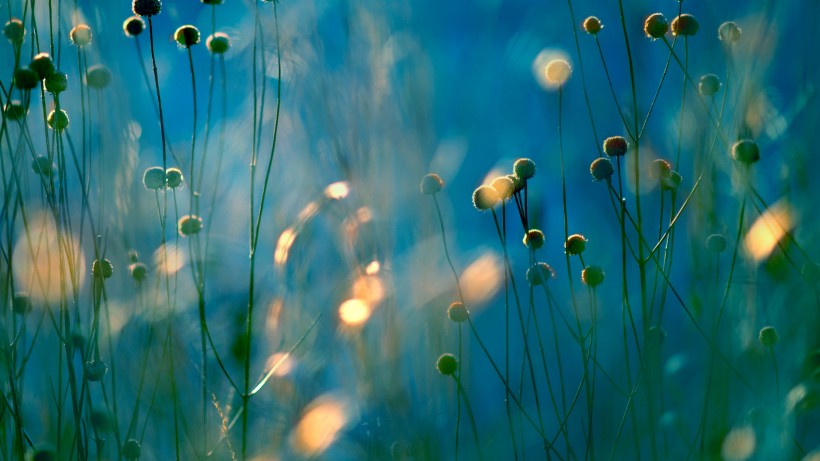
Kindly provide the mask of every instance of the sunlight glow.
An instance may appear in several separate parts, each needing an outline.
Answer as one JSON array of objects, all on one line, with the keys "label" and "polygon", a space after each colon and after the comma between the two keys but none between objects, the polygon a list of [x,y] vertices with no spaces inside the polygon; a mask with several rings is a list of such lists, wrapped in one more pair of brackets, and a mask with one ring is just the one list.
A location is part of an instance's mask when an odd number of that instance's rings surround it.
[{"label": "sunlight glow", "polygon": [[357,278],[352,287],[352,293],[354,298],[360,299],[370,304],[377,304],[385,297],[385,289],[383,281],[378,277],[365,275]]},{"label": "sunlight glow", "polygon": [[283,377],[290,373],[294,369],[295,363],[289,353],[278,352],[271,355],[267,360],[266,369],[272,370],[274,376]]},{"label": "sunlight glow", "polygon": [[795,226],[795,216],[790,206],[785,201],[780,201],[769,208],[753,223],[748,232],[744,242],[744,247],[753,260],[760,261],[767,258],[778,245],[783,238]]},{"label": "sunlight glow", "polygon": [[748,425],[743,427],[735,428],[728,433],[723,442],[721,452],[723,459],[730,461],[744,461],[748,459],[754,454],[756,447],[756,438],[754,429]]},{"label": "sunlight glow", "polygon": [[381,269],[381,265],[379,261],[375,260],[366,265],[365,272],[368,275],[375,275],[379,273]]},{"label": "sunlight glow", "polygon": [[463,291],[465,305],[472,306],[486,301],[498,292],[501,286],[503,279],[503,271],[504,265],[499,255],[493,252],[487,251],[470,264],[463,272],[460,279],[460,283]]},{"label": "sunlight glow", "polygon": [[176,273],[185,266],[187,255],[185,250],[181,247],[177,247],[173,245],[166,245],[163,247],[162,245],[153,252],[153,260],[158,272],[163,274],[172,275]]},{"label": "sunlight glow", "polygon": [[372,312],[372,308],[365,300],[353,298],[342,303],[339,308],[339,316],[343,323],[350,326],[361,326],[368,320]]},{"label": "sunlight glow", "polygon": [[350,420],[350,410],[349,405],[339,399],[328,396],[321,396],[309,404],[293,431],[291,440],[293,447],[298,453],[308,457],[314,457],[319,455],[327,449],[337,438],[340,432]]},{"label": "sunlight glow", "polygon": [[325,196],[330,199],[339,200],[346,198],[350,192],[348,183],[344,181],[340,181],[329,185],[325,189]]},{"label": "sunlight glow", "polygon": [[274,263],[279,266],[284,265],[287,261],[291,247],[295,241],[297,234],[294,228],[286,228],[281,234],[278,240],[274,256]]},{"label": "sunlight glow", "polygon": [[562,86],[570,76],[571,72],[571,67],[562,65],[557,65],[556,61],[563,61],[569,65],[569,57],[564,51],[553,49],[543,49],[536,57],[532,64],[532,72],[537,82],[543,89],[550,90],[556,90]]}]

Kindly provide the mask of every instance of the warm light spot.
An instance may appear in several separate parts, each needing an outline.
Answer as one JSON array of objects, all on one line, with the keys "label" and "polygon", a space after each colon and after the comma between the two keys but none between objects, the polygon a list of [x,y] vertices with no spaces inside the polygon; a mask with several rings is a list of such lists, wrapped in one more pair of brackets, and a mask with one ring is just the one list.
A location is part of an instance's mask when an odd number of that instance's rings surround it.
[{"label": "warm light spot", "polygon": [[173,275],[185,266],[186,260],[186,251],[181,247],[177,247],[174,245],[162,245],[153,252],[153,260],[158,272],[169,275]]},{"label": "warm light spot", "polygon": [[291,441],[294,448],[298,453],[308,457],[314,457],[319,455],[327,449],[336,439],[350,419],[350,409],[346,403],[328,396],[321,396],[309,404],[293,431]]},{"label": "warm light spot", "polygon": [[768,257],[787,233],[794,227],[795,221],[794,215],[789,205],[785,201],[781,201],[773,205],[760,216],[753,224],[749,230],[744,241],[744,246],[748,254],[756,261],[760,261]]},{"label": "warm light spot", "polygon": [[786,397],[786,409],[787,413],[793,412],[804,400],[808,395],[807,387],[803,384],[799,384],[790,390]]},{"label": "warm light spot", "polygon": [[560,88],[571,75],[571,70],[568,55],[562,51],[553,49],[544,49],[535,58],[532,65],[532,71],[538,84],[544,89],[553,90]]},{"label": "warm light spot", "polygon": [[274,376],[281,377],[285,376],[293,370],[295,364],[289,353],[285,353],[279,352],[280,353],[275,353],[268,358],[267,363],[267,368]]},{"label": "warm light spot", "polygon": [[357,220],[361,223],[365,223],[370,222],[373,218],[373,214],[372,210],[368,207],[361,207],[356,210],[356,216]]},{"label": "warm light spot", "polygon": [[380,277],[366,275],[358,277],[352,287],[352,294],[354,298],[363,300],[371,304],[377,304],[384,298],[385,292],[385,287]]},{"label": "warm light spot", "polygon": [[756,436],[753,428],[748,426],[733,429],[728,433],[723,442],[721,452],[723,459],[730,461],[744,461],[748,459],[753,455],[756,448]]},{"label": "warm light spot", "polygon": [[46,214],[29,218],[28,236],[19,236],[12,255],[14,263],[13,268],[16,281],[20,290],[28,291],[33,300],[51,302],[59,300],[63,295],[61,287],[61,278],[69,294],[72,287],[72,276],[76,279],[78,286],[82,285],[86,274],[90,272],[90,265],[86,264],[85,257],[76,241],[64,235],[58,238],[57,231],[51,220]]},{"label": "warm light spot", "polygon": [[488,251],[471,263],[463,272],[460,279],[465,305],[472,306],[481,303],[487,300],[497,293],[502,283],[504,275],[504,264],[501,258],[495,253]]},{"label": "warm light spot", "polygon": [[381,268],[380,262],[376,260],[374,260],[367,265],[365,269],[365,273],[368,275],[375,275],[380,272]]},{"label": "warm light spot", "polygon": [[504,171],[500,168],[492,168],[485,176],[482,181],[482,185],[490,185],[497,177],[504,176],[510,173]]},{"label": "warm light spot", "polygon": [[286,228],[279,237],[274,255],[274,261],[276,265],[284,265],[288,258],[289,252],[296,238],[297,234],[296,230],[292,228]]},{"label": "warm light spot", "polygon": [[266,329],[269,334],[271,334],[277,331],[279,327],[280,323],[280,319],[283,309],[284,305],[284,301],[281,297],[277,297],[272,300],[268,309],[266,320]]},{"label": "warm light spot", "polygon": [[339,316],[342,322],[350,326],[359,326],[364,324],[369,318],[372,312],[370,305],[364,300],[354,298],[346,301],[341,304],[339,308]]},{"label": "warm light spot", "polygon": [[340,182],[332,183],[326,187],[324,192],[326,197],[330,199],[340,200],[346,198],[349,193],[349,187],[347,182],[341,181]]},{"label": "warm light spot", "polygon": [[300,212],[297,216],[297,221],[305,221],[311,218],[319,211],[320,207],[317,202],[309,202]]}]

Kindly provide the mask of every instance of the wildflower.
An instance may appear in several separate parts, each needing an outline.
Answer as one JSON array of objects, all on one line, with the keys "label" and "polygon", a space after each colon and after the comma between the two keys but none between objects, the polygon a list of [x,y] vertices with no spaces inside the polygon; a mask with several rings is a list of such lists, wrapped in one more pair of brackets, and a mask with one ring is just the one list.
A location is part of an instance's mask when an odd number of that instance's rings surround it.
[{"label": "wildflower", "polygon": [[766,347],[771,347],[775,345],[778,341],[779,337],[776,329],[772,326],[764,326],[759,332],[759,340],[762,345]]},{"label": "wildflower", "polygon": [[707,249],[712,252],[716,253],[720,253],[724,251],[727,247],[727,241],[725,237],[721,234],[712,234],[707,237],[706,242]]},{"label": "wildflower", "polygon": [[682,182],[682,177],[680,173],[673,170],[668,175],[661,178],[661,186],[663,190],[675,190],[679,187]]},{"label": "wildflower", "polygon": [[601,267],[597,266],[588,266],[582,270],[581,276],[583,283],[593,288],[599,285],[603,282],[605,277],[605,273]]},{"label": "wildflower", "polygon": [[660,13],[654,13],[647,18],[644,25],[644,31],[647,37],[654,39],[657,39],[663,37],[669,29],[669,24],[665,17]]},{"label": "wildflower", "polygon": [[210,51],[215,54],[223,54],[229,49],[231,45],[231,41],[228,35],[221,32],[217,32],[208,37],[206,41],[206,45],[209,50]]},{"label": "wildflower", "polygon": [[158,15],[161,11],[162,4],[160,0],[133,0],[132,6],[132,10],[135,15],[148,17]]},{"label": "wildflower", "polygon": [[29,67],[23,66],[17,69],[14,73],[14,85],[21,90],[30,90],[36,88],[40,80],[38,74]]},{"label": "wildflower", "polygon": [[529,248],[534,250],[542,248],[545,242],[545,237],[542,231],[538,229],[531,229],[526,232],[523,238],[523,244]]},{"label": "wildflower", "polygon": [[23,118],[27,115],[27,108],[23,105],[21,101],[17,100],[12,100],[6,108],[5,111],[5,117],[9,120],[19,120]]},{"label": "wildflower", "polygon": [[45,178],[49,178],[57,174],[57,166],[46,156],[37,156],[32,163],[32,168],[35,173],[44,177]]},{"label": "wildflower", "polygon": [[110,278],[113,274],[113,266],[111,262],[107,259],[101,260],[95,260],[92,264],[92,275],[99,279],[106,279]]},{"label": "wildflower", "polygon": [[19,45],[23,42],[26,32],[24,27],[22,21],[16,18],[11,18],[5,25],[3,31],[4,36],[13,44]]},{"label": "wildflower", "polygon": [[420,190],[423,195],[432,195],[438,193],[443,187],[444,183],[440,176],[434,173],[429,173],[423,177],[420,186]]},{"label": "wildflower", "polygon": [[69,119],[67,115],[66,111],[61,109],[60,111],[52,110],[47,117],[47,122],[49,127],[56,131],[61,131],[67,128],[69,124]]},{"label": "wildflower", "polygon": [[620,136],[613,136],[605,139],[603,143],[603,149],[605,154],[610,157],[614,157],[621,156],[625,155],[628,149],[628,143],[624,137]]},{"label": "wildflower", "polygon": [[162,167],[154,166],[155,167],[150,167],[145,170],[142,181],[145,187],[150,190],[157,190],[166,187],[166,174]]},{"label": "wildflower", "polygon": [[91,30],[89,26],[84,24],[80,24],[71,29],[69,35],[71,42],[80,47],[87,45],[91,42],[92,38]]},{"label": "wildflower", "polygon": [[196,234],[201,230],[203,225],[201,218],[195,215],[186,215],[179,219],[178,224],[178,231],[180,235],[184,237],[189,236]]},{"label": "wildflower", "polygon": [[614,173],[614,168],[610,160],[606,158],[601,157],[596,159],[591,163],[590,168],[590,172],[594,179],[594,180],[598,182],[606,180],[609,181]]},{"label": "wildflower", "polygon": [[657,180],[661,180],[671,174],[672,169],[671,165],[667,160],[663,159],[657,159],[653,161],[651,169],[649,170],[649,174],[651,178]]},{"label": "wildflower", "polygon": [[133,37],[137,36],[141,34],[145,28],[145,23],[141,17],[137,16],[133,16],[126,19],[123,24],[123,30],[126,36]]},{"label": "wildflower", "polygon": [[570,65],[566,60],[560,59],[556,59],[549,62],[546,67],[545,72],[547,82],[555,86],[561,86],[568,80],[571,75],[572,70]]},{"label": "wildflower", "polygon": [[501,176],[494,179],[491,183],[491,187],[496,190],[500,199],[503,200],[507,200],[512,197],[515,191],[515,185],[513,180],[508,176]]},{"label": "wildflower", "polygon": [[536,171],[536,167],[534,161],[528,158],[519,158],[514,162],[513,169],[514,174],[521,180],[527,180],[535,176]]},{"label": "wildflower", "polygon": [[108,68],[101,64],[96,64],[89,67],[86,76],[86,82],[89,87],[100,89],[107,87],[110,83],[112,79],[112,73]]},{"label": "wildflower", "polygon": [[512,181],[513,187],[513,193],[517,193],[524,189],[525,181],[523,180],[515,174],[508,174],[506,177],[510,179]]},{"label": "wildflower", "polygon": [[178,187],[182,184],[183,180],[183,175],[180,169],[171,167],[166,170],[166,183],[168,188],[174,189]]},{"label": "wildflower", "polygon": [[692,36],[696,34],[699,29],[699,24],[696,18],[690,14],[685,13],[678,16],[672,21],[671,26],[672,34],[676,36],[680,35],[683,36]]},{"label": "wildflower", "polygon": [[499,201],[499,196],[497,191],[490,186],[482,185],[475,190],[472,197],[472,201],[475,208],[480,211],[485,211],[493,208]]},{"label": "wildflower", "polygon": [[760,159],[760,155],[758,146],[754,141],[747,139],[743,139],[736,142],[732,147],[732,155],[735,160],[741,163],[749,165],[756,162]]},{"label": "wildflower", "polygon": [[699,93],[703,96],[710,96],[715,94],[721,89],[721,84],[719,78],[714,74],[706,74],[700,78],[698,87]]},{"label": "wildflower", "polygon": [[665,341],[667,336],[667,332],[661,327],[656,325],[652,325],[648,330],[647,335],[647,342],[656,346],[662,345]]},{"label": "wildflower", "polygon": [[44,51],[34,56],[28,67],[36,72],[41,80],[46,78],[52,74],[55,70],[55,67],[50,55]]},{"label": "wildflower", "polygon": [[45,90],[56,95],[66,90],[68,82],[68,76],[60,71],[55,69],[52,73],[45,78]]},{"label": "wildflower", "polygon": [[96,382],[101,381],[107,372],[109,367],[105,364],[102,360],[99,359],[86,362],[85,367],[85,375],[87,380],[91,382]]},{"label": "wildflower", "polygon": [[583,253],[586,247],[587,239],[581,234],[573,234],[568,237],[565,243],[565,252],[569,255],[579,255]]},{"label": "wildflower", "polygon": [[584,20],[583,25],[582,25],[585,32],[591,35],[597,35],[603,27],[602,23],[598,18],[594,16],[590,16]]},{"label": "wildflower", "polygon": [[136,460],[140,458],[141,454],[141,447],[140,442],[134,439],[129,439],[123,444],[121,452],[122,456],[127,460]]},{"label": "wildflower", "polygon": [[451,304],[448,308],[447,313],[450,320],[457,323],[461,323],[467,321],[469,317],[469,312],[465,306],[460,302],[456,301]]},{"label": "wildflower", "polygon": [[741,36],[741,28],[734,22],[729,21],[723,23],[719,26],[718,33],[718,38],[722,41],[731,44],[736,42],[740,40]]},{"label": "wildflower", "polygon": [[128,266],[130,275],[135,281],[140,282],[144,279],[147,274],[148,268],[144,263],[140,262],[134,262]]},{"label": "wildflower", "polygon": [[542,262],[538,262],[527,270],[526,277],[528,283],[532,286],[542,285],[546,283],[551,279],[555,277],[555,271],[546,263]]},{"label": "wildflower", "polygon": [[180,27],[175,31],[174,38],[177,43],[181,46],[185,48],[189,48],[194,45],[200,43],[200,32],[195,26],[191,25],[185,25]]},{"label": "wildflower", "polygon": [[438,371],[443,375],[448,376],[454,375],[456,372],[458,367],[458,363],[456,358],[453,354],[445,353],[438,358],[436,366]]}]

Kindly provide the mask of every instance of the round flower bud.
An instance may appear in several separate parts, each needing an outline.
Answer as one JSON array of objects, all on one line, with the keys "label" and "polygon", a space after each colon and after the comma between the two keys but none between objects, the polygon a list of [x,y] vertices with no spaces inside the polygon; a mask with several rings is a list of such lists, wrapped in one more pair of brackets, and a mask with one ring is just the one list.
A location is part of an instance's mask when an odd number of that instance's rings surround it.
[{"label": "round flower bud", "polygon": [[160,0],[133,0],[132,6],[132,10],[135,15],[148,17],[158,15],[161,11],[162,4]]},{"label": "round flower bud", "polygon": [[28,67],[23,66],[18,68],[14,73],[14,85],[21,90],[30,90],[36,88],[40,80],[38,75],[35,71]]},{"label": "round flower bud", "polygon": [[57,175],[57,165],[51,161],[49,159],[47,156],[37,156],[32,163],[32,168],[35,173],[44,177],[45,178],[49,178]]},{"label": "round flower bud", "polygon": [[707,237],[706,242],[706,246],[709,251],[715,253],[720,253],[726,250],[727,246],[727,241],[725,237],[721,234],[712,234]]},{"label": "round flower bud", "polygon": [[140,282],[144,279],[147,274],[148,270],[147,266],[141,262],[134,262],[128,266],[130,275],[135,281]]},{"label": "round flower bud", "polygon": [[27,109],[20,100],[12,100],[6,108],[5,111],[5,117],[9,120],[19,120],[23,118],[27,115]]},{"label": "round flower bud", "polygon": [[779,337],[776,329],[772,326],[765,326],[760,330],[759,335],[759,340],[762,345],[766,347],[771,347],[775,345],[778,341]]},{"label": "round flower bud", "polygon": [[586,247],[587,239],[581,234],[573,234],[568,237],[565,243],[565,252],[571,256],[575,255],[579,255],[583,253]]},{"label": "round flower bud", "polygon": [[703,96],[711,96],[717,93],[721,89],[721,84],[719,78],[714,74],[706,74],[700,78],[698,87],[699,93]]},{"label": "round flower bud", "polygon": [[531,286],[535,286],[545,284],[551,279],[555,277],[555,272],[547,263],[539,262],[529,268],[526,273],[526,279]]},{"label": "round flower bud", "polygon": [[499,201],[499,197],[497,191],[490,186],[482,185],[475,190],[472,196],[472,200],[474,207],[480,211],[485,211],[493,208]]},{"label": "round flower bud", "polygon": [[682,176],[676,171],[672,171],[666,176],[661,178],[661,186],[663,190],[675,190],[679,187],[682,182]]},{"label": "round flower bud", "polygon": [[518,158],[514,163],[513,167],[513,171],[516,176],[522,180],[528,180],[535,176],[536,171],[536,167],[534,161],[528,158]]},{"label": "round flower bud", "polygon": [[808,261],[801,266],[801,274],[804,280],[808,283],[812,284],[817,283],[820,279],[820,265],[814,262]]},{"label": "round flower bud", "polygon": [[672,169],[671,165],[667,160],[663,159],[657,159],[653,161],[653,162],[651,167],[649,171],[650,178],[657,180],[661,180],[671,174]]},{"label": "round flower bud", "polygon": [[33,452],[32,457],[32,461],[56,461],[58,458],[55,450],[50,447],[45,448],[40,448]]},{"label": "round flower bud", "polygon": [[590,16],[584,20],[583,24],[583,28],[587,34],[596,35],[603,27],[602,23],[598,18],[594,16]]},{"label": "round flower bud", "polygon": [[18,45],[22,43],[26,33],[26,31],[23,25],[22,21],[16,18],[13,18],[5,24],[3,32],[4,36],[13,44],[18,44]]},{"label": "round flower bud", "polygon": [[663,37],[669,29],[669,24],[665,17],[660,13],[654,13],[647,18],[644,25],[644,31],[647,37],[654,39],[657,39]]},{"label": "round flower bud", "polygon": [[220,32],[216,32],[208,37],[206,41],[206,45],[210,52],[217,54],[223,54],[229,49],[231,45],[231,41],[228,35],[224,33]]},{"label": "round flower bud", "polygon": [[735,160],[741,163],[749,165],[756,162],[760,159],[760,155],[758,146],[754,141],[747,139],[743,139],[736,142],[732,147],[732,155]]},{"label": "round flower bud", "polygon": [[736,42],[740,40],[741,36],[741,28],[734,22],[729,21],[723,23],[719,26],[718,33],[718,38],[722,41],[731,44]]},{"label": "round flower bud", "polygon": [[69,119],[65,110],[58,110],[60,111],[52,110],[49,114],[47,120],[48,126],[52,129],[56,131],[61,131],[67,128],[69,124]]},{"label": "round flower bud", "polygon": [[108,68],[101,64],[96,64],[89,67],[86,76],[86,82],[89,87],[98,89],[102,89],[108,86],[112,79],[112,73]]},{"label": "round flower bud", "polygon": [[453,354],[445,353],[438,358],[436,367],[441,374],[447,376],[454,375],[456,372],[458,367],[458,363],[456,358]]},{"label": "round flower bud", "polygon": [[108,370],[107,365],[103,361],[98,359],[86,362],[85,367],[85,373],[86,379],[90,382],[97,382],[102,380]]},{"label": "round flower bud", "polygon": [[501,176],[494,179],[491,183],[491,187],[496,190],[500,199],[505,200],[511,198],[515,191],[515,185],[512,179],[508,176]]},{"label": "round flower bud", "polygon": [[525,181],[515,174],[510,174],[505,177],[509,178],[512,181],[514,190],[513,191],[514,194],[523,190]]},{"label": "round flower bud", "polygon": [[144,21],[141,17],[137,16],[133,16],[126,19],[123,24],[123,30],[126,36],[133,37],[140,35],[144,30],[146,26]]},{"label": "round flower bud", "polygon": [[566,60],[560,59],[556,59],[549,62],[546,67],[545,73],[547,82],[556,86],[561,86],[568,80],[571,75],[572,71],[570,64]]},{"label": "round flower bud", "polygon": [[49,53],[42,52],[34,56],[28,67],[36,72],[41,80],[46,78],[52,74],[55,70],[55,66]]},{"label": "round flower bud", "polygon": [[680,35],[683,36],[692,36],[696,34],[699,29],[699,24],[697,20],[692,14],[685,13],[678,16],[672,21],[671,26],[672,34],[676,36]]},{"label": "round flower bud", "polygon": [[529,248],[534,250],[542,248],[545,242],[545,237],[542,231],[538,229],[531,229],[524,234],[523,240],[523,244]]},{"label": "round flower bud", "polygon": [[597,266],[588,266],[582,270],[581,276],[583,283],[593,288],[599,285],[603,282],[605,277],[605,273],[601,267]]},{"label": "round flower bud", "polygon": [[123,444],[121,452],[122,456],[127,460],[135,460],[140,458],[141,454],[141,445],[137,440],[133,439],[129,439]]},{"label": "round flower bud", "polygon": [[31,300],[28,292],[24,291],[18,291],[13,295],[12,305],[14,313],[18,315],[26,315],[30,311],[31,307]]},{"label": "round flower bud", "polygon": [[181,236],[190,236],[196,234],[201,230],[203,225],[201,218],[195,215],[186,215],[179,219],[178,224],[178,231]]},{"label": "round flower bud", "polygon": [[56,95],[66,90],[68,83],[68,76],[60,71],[55,69],[52,73],[45,78],[45,90]]},{"label": "round flower bud", "polygon": [[69,34],[71,42],[76,45],[80,47],[87,45],[91,42],[92,38],[92,34],[91,30],[89,26],[84,24],[80,24],[71,29]]},{"label": "round flower bud", "polygon": [[596,159],[591,163],[590,168],[590,172],[594,180],[598,182],[606,180],[609,181],[614,173],[614,168],[611,162],[608,158],[601,157]]},{"label": "round flower bud", "polygon": [[467,321],[469,317],[469,312],[465,306],[460,302],[456,301],[451,304],[448,308],[447,313],[450,320],[457,323],[461,323]]},{"label": "round flower bud", "polygon": [[145,170],[142,181],[145,187],[150,190],[156,190],[164,188],[166,185],[166,176],[165,172],[162,167],[154,166],[155,167],[150,167]]},{"label": "round flower bud", "polygon": [[610,157],[614,157],[621,156],[625,155],[628,149],[628,143],[624,137],[620,136],[613,136],[605,139],[603,143],[603,149],[605,154]]},{"label": "round flower bud", "polygon": [[659,346],[663,344],[668,336],[666,331],[661,327],[656,325],[652,325],[648,330],[647,335],[647,342],[654,345]]},{"label": "round flower bud", "polygon": [[166,171],[166,179],[167,187],[173,189],[177,188],[182,184],[183,180],[183,175],[180,169],[176,168],[168,168]]},{"label": "round flower bud", "polygon": [[424,176],[421,181],[420,186],[420,190],[423,195],[432,195],[440,191],[443,187],[443,181],[440,176],[434,173],[431,173]]},{"label": "round flower bud", "polygon": [[92,264],[92,274],[97,278],[106,279],[110,278],[113,274],[113,266],[111,262],[107,259],[100,260],[95,260]]},{"label": "round flower bud", "polygon": [[195,26],[191,25],[185,25],[180,27],[175,31],[174,38],[175,40],[181,47],[188,48],[200,42],[200,32]]}]

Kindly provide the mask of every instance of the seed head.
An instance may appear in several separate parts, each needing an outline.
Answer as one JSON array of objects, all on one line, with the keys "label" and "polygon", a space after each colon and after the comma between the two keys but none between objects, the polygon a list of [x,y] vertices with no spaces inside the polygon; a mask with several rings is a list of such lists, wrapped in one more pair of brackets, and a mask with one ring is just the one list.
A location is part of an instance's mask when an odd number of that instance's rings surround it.
[{"label": "seed head", "polygon": [[25,37],[26,31],[23,25],[22,21],[16,18],[12,18],[5,24],[3,32],[4,36],[13,44],[18,45],[22,43]]},{"label": "seed head", "polygon": [[697,20],[692,14],[685,13],[678,16],[672,21],[671,26],[672,34],[675,36],[681,35],[682,36],[692,36],[696,34],[699,29],[699,24]]},{"label": "seed head", "polygon": [[148,270],[147,266],[141,262],[134,262],[128,266],[130,275],[135,281],[140,282],[144,279],[147,274]]},{"label": "seed head", "polygon": [[709,251],[715,253],[720,253],[726,250],[727,246],[727,241],[725,237],[721,234],[712,234],[707,237],[706,242],[706,246]]},{"label": "seed head", "polygon": [[100,279],[106,279],[110,278],[113,274],[113,266],[109,259],[104,259],[102,260],[95,260],[92,264],[92,274],[95,278]]},{"label": "seed head", "polygon": [[126,19],[123,24],[123,30],[126,36],[133,37],[140,35],[144,30],[146,26],[144,21],[141,17],[137,16],[133,16]]},{"label": "seed head", "polygon": [[42,156],[42,155],[35,158],[32,163],[32,168],[36,174],[43,176],[45,178],[50,178],[57,175],[57,165],[51,161],[49,159],[47,156]]},{"label": "seed head", "polygon": [[583,283],[593,288],[599,285],[603,282],[605,277],[605,273],[601,267],[597,266],[588,266],[583,269],[581,276]]},{"label": "seed head", "polygon": [[614,157],[621,156],[625,155],[628,149],[628,143],[624,137],[620,136],[613,136],[605,139],[603,143],[603,149],[605,154],[610,157]]},{"label": "seed head", "polygon": [[96,64],[89,67],[86,76],[86,82],[89,87],[98,89],[102,89],[108,86],[112,79],[112,73],[107,67],[101,64]]},{"label": "seed head", "polygon": [[182,184],[183,180],[183,175],[180,169],[171,167],[166,170],[166,183],[168,188],[174,189],[178,187]]},{"label": "seed head", "polygon": [[522,180],[528,180],[535,176],[536,171],[536,167],[534,161],[528,158],[518,158],[514,163],[513,167],[513,171],[516,176]]},{"label": "seed head", "polygon": [[79,47],[82,47],[87,45],[91,42],[92,38],[92,34],[91,30],[89,26],[84,24],[80,24],[71,29],[69,35],[71,42]]},{"label": "seed head", "polygon": [[671,164],[667,160],[663,159],[657,159],[653,161],[651,169],[649,170],[649,174],[651,178],[657,180],[661,180],[671,174],[672,168]]},{"label": "seed head", "polygon": [[19,120],[23,118],[27,115],[27,109],[20,100],[12,100],[9,104],[5,110],[5,117],[9,120]]},{"label": "seed head", "polygon": [[543,262],[538,262],[532,266],[527,270],[526,277],[528,283],[532,286],[542,285],[547,283],[551,279],[555,277],[555,273],[551,266]]},{"label": "seed head", "polygon": [[682,182],[682,176],[679,172],[672,170],[668,175],[661,178],[661,186],[663,190],[675,190],[679,187]]},{"label": "seed head", "polygon": [[732,44],[740,40],[742,31],[740,27],[734,22],[729,21],[723,23],[719,26],[718,33],[718,38],[722,41],[728,44]]},{"label": "seed head", "polygon": [[450,320],[457,323],[461,323],[467,321],[469,317],[469,312],[465,306],[460,302],[456,301],[451,304],[448,308],[447,313]]},{"label": "seed head", "polygon": [[510,174],[506,176],[512,181],[513,185],[514,188],[513,193],[517,193],[524,189],[525,181],[523,180],[515,174]]},{"label": "seed head", "polygon": [[140,16],[148,17],[158,15],[161,11],[162,4],[160,0],[133,0],[132,6],[132,10],[135,15]]},{"label": "seed head", "polygon": [[143,176],[143,183],[146,188],[150,190],[156,190],[164,188],[166,185],[166,176],[165,172],[162,167],[154,166],[146,169]]},{"label": "seed head", "polygon": [[652,325],[648,330],[647,335],[647,342],[659,346],[663,344],[668,336],[666,331],[661,327],[656,325]]},{"label": "seed head", "polygon": [[36,88],[40,80],[37,73],[29,67],[23,66],[17,69],[14,73],[14,85],[21,90],[30,90]]},{"label": "seed head", "polygon": [[665,17],[660,13],[654,13],[647,18],[644,25],[644,31],[647,37],[654,39],[659,39],[665,35],[669,28],[669,24]]},{"label": "seed head", "polygon": [[86,379],[90,382],[96,382],[101,381],[107,372],[109,367],[105,364],[102,360],[99,359],[86,362],[85,367],[85,371]]},{"label": "seed head", "polygon": [[583,253],[586,247],[587,239],[581,234],[573,234],[568,237],[565,243],[565,252],[571,256],[575,255],[579,255]]},{"label": "seed head", "polygon": [[128,439],[123,445],[121,452],[123,457],[127,460],[136,460],[140,458],[141,454],[141,447],[140,442],[134,439]]},{"label": "seed head", "polygon": [[542,248],[545,242],[545,237],[542,231],[538,229],[531,229],[524,234],[523,240],[523,244],[529,248],[534,250]]},{"label": "seed head", "polygon": [[556,59],[549,62],[546,67],[545,73],[547,82],[555,86],[561,86],[570,78],[572,71],[570,64],[566,60],[560,59]]},{"label": "seed head", "polygon": [[28,66],[38,74],[39,79],[44,79],[51,75],[56,69],[49,53],[43,52],[34,56],[34,57]]},{"label": "seed head", "polygon": [[719,78],[714,74],[705,74],[700,78],[698,87],[699,93],[703,96],[711,96],[717,93],[721,89],[721,84]]},{"label": "seed head", "polygon": [[65,110],[60,109],[59,111],[53,110],[49,113],[47,120],[48,126],[52,129],[59,132],[64,130],[68,127],[69,123],[69,119]]},{"label": "seed head", "polygon": [[45,90],[56,95],[66,90],[68,82],[68,76],[60,71],[55,69],[52,73],[45,78]]},{"label": "seed head", "polygon": [[179,45],[184,48],[189,48],[194,45],[200,43],[200,32],[195,26],[191,25],[185,25],[180,27],[175,31],[174,38]]},{"label": "seed head", "polygon": [[758,145],[753,141],[749,139],[743,139],[736,142],[732,147],[732,155],[735,160],[741,163],[749,165],[756,162],[760,159],[760,155]]},{"label": "seed head", "polygon": [[443,187],[444,183],[440,176],[434,173],[429,173],[422,178],[420,185],[420,190],[423,195],[432,195],[438,193]]},{"label": "seed head", "polygon": [[507,200],[512,197],[515,191],[515,185],[512,179],[508,176],[501,176],[494,179],[491,183],[491,187],[495,189],[498,195],[501,200]]},{"label": "seed head", "polygon": [[26,315],[30,311],[31,307],[31,301],[29,293],[25,291],[19,291],[14,293],[13,300],[12,304],[14,313],[18,315]]},{"label": "seed head", "polygon": [[231,45],[231,41],[228,35],[221,32],[217,32],[208,37],[206,41],[206,45],[209,50],[210,51],[215,54],[223,54],[229,49]]},{"label": "seed head", "polygon": [[602,23],[598,18],[594,16],[590,16],[584,20],[583,24],[583,28],[585,32],[591,35],[597,35],[603,27]]},{"label": "seed head", "polygon": [[499,196],[496,190],[490,186],[482,185],[475,190],[472,196],[472,201],[475,208],[480,211],[485,211],[491,209],[499,203]]},{"label": "seed head", "polygon": [[614,168],[610,160],[604,157],[601,157],[596,159],[591,163],[590,168],[590,172],[595,182],[605,181],[603,180],[609,181],[614,173]]},{"label": "seed head", "polygon": [[449,376],[454,375],[456,372],[458,367],[458,363],[456,358],[453,354],[445,353],[440,356],[437,361],[437,369],[442,375]]},{"label": "seed head", "polygon": [[198,233],[202,228],[203,224],[201,218],[195,215],[186,215],[179,219],[178,224],[178,231],[180,235],[184,237],[193,235]]},{"label": "seed head", "polygon": [[778,341],[779,337],[776,329],[772,326],[764,326],[759,332],[759,340],[762,345],[766,347],[771,347],[775,345]]}]

